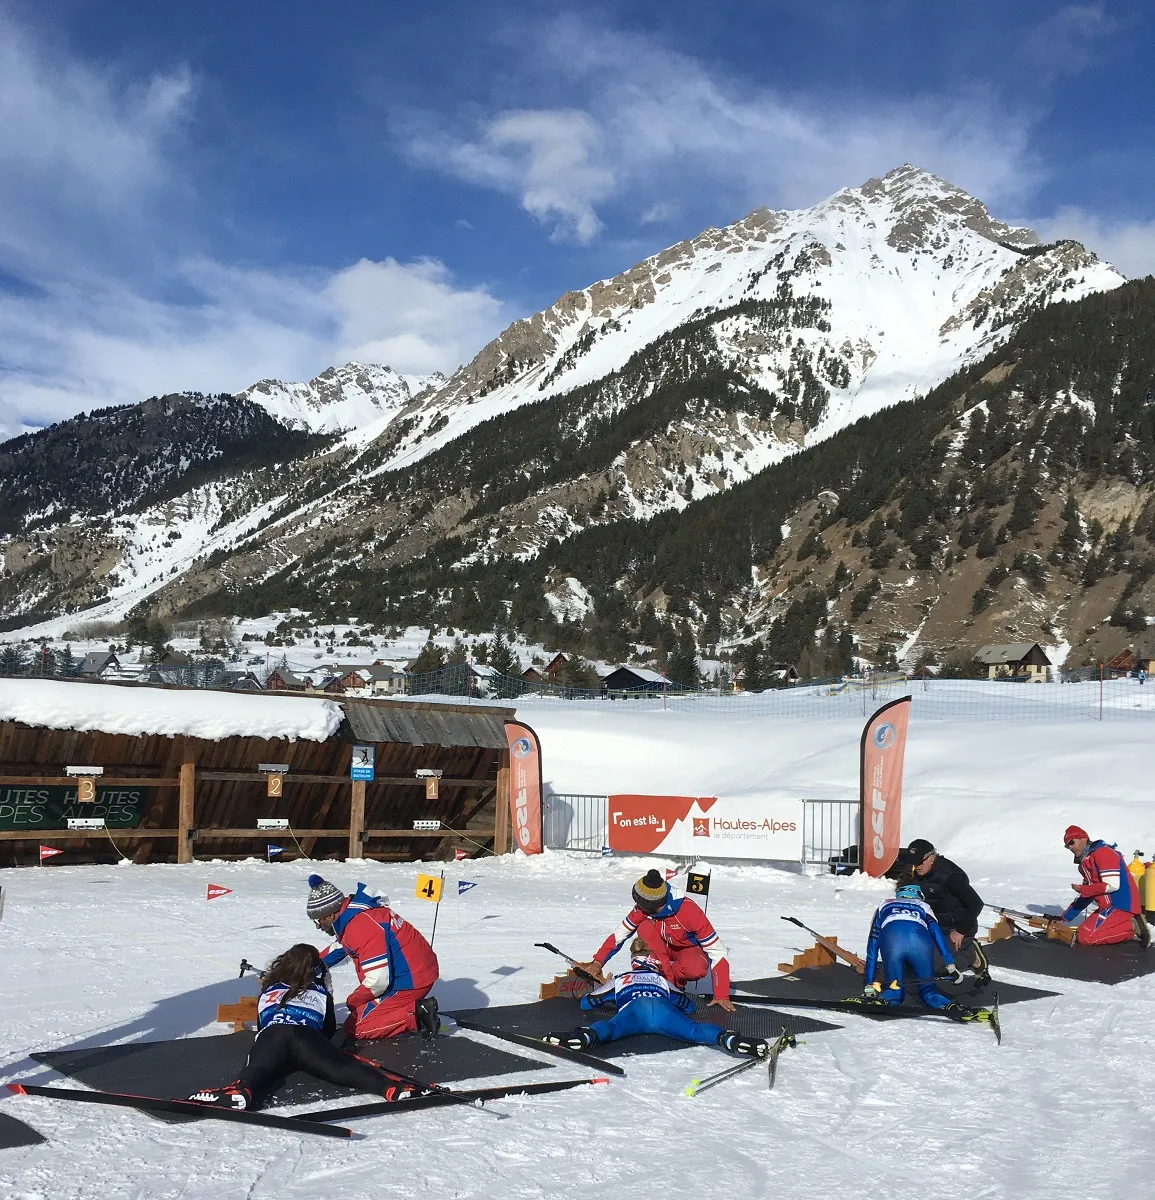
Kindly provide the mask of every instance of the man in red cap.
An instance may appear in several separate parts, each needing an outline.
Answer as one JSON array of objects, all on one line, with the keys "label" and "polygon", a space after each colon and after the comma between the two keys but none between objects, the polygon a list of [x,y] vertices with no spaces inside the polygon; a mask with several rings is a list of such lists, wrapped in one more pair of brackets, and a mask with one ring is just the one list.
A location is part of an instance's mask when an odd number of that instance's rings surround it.
[{"label": "man in red cap", "polygon": [[1062,838],[1078,864],[1083,883],[1070,885],[1078,895],[1062,915],[1061,921],[1070,925],[1078,915],[1094,903],[1098,911],[1085,918],[1076,931],[1075,944],[1082,946],[1115,944],[1129,941],[1138,934],[1143,935],[1137,919],[1140,909],[1137,888],[1123,857],[1114,847],[1101,840],[1092,841],[1086,831],[1079,826],[1070,825]]}]

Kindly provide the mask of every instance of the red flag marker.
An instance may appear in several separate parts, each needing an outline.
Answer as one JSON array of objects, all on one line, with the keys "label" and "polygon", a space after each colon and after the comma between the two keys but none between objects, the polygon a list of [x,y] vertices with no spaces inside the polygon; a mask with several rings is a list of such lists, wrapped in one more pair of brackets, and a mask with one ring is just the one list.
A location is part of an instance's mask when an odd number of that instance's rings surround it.
[{"label": "red flag marker", "polygon": [[667,881],[677,876],[679,872],[677,868],[665,868],[665,878]]},{"label": "red flag marker", "polygon": [[42,864],[45,860],[65,852],[62,850],[41,844],[39,848],[39,857]]},{"label": "red flag marker", "polygon": [[467,858],[469,853],[467,850],[460,848],[456,848],[454,853],[455,861],[459,861]]},{"label": "red flag marker", "polygon": [[210,901],[213,899],[232,893],[232,889],[209,883],[207,887],[206,901]]}]

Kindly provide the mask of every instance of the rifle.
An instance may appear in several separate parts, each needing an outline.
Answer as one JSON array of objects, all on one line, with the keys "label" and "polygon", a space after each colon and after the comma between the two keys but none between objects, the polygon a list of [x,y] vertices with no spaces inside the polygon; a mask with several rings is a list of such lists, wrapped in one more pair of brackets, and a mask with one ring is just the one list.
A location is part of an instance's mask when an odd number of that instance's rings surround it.
[{"label": "rifle", "polygon": [[242,978],[248,970],[255,974],[260,975],[260,970],[244,958],[243,957],[240,963],[240,968],[238,978]]},{"label": "rifle", "polygon": [[813,936],[819,945],[835,956],[844,960],[860,974],[864,973],[866,961],[840,946],[834,941],[819,934],[796,918],[784,916],[781,919],[791,922]]},{"label": "rifle", "polygon": [[1076,931],[1075,927],[1064,923],[1061,915],[1049,914],[1029,913],[996,905],[987,905],[999,913],[1013,926],[1017,922],[1044,931],[1046,939],[1059,941],[1069,945],[1073,944]]},{"label": "rifle", "polygon": [[590,983],[595,988],[600,986],[602,982],[584,968],[579,962],[550,943],[535,943],[536,947],[543,948],[565,959],[574,970],[575,975]]}]

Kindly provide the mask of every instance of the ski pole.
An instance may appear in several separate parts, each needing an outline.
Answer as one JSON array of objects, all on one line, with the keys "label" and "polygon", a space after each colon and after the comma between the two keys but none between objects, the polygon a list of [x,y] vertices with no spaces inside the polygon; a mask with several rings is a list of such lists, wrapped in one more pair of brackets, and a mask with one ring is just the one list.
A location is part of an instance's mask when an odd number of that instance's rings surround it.
[{"label": "ski pole", "polygon": [[589,972],[575,959],[548,942],[535,943],[536,947],[545,949],[561,957],[569,963],[574,969],[574,974],[595,986],[600,986],[602,981],[598,979]]},{"label": "ski pole", "polygon": [[260,970],[243,958],[241,959],[238,978],[243,978],[247,971],[251,971],[255,974],[260,975]]},{"label": "ski pole", "polygon": [[[911,979],[899,979],[893,980],[887,985],[885,990],[894,989],[907,986],[920,986],[948,982],[955,982],[955,976],[945,975]],[[963,978],[962,972],[958,978]]]}]

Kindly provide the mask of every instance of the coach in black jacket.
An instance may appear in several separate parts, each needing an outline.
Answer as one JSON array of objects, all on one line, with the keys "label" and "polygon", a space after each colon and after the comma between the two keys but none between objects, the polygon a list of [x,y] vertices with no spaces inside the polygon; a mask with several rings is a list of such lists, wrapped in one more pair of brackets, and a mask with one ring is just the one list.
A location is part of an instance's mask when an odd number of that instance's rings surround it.
[{"label": "coach in black jacket", "polygon": [[937,853],[933,845],[925,839],[914,839],[908,848],[914,875],[954,951],[956,963],[961,967],[971,966],[978,978],[989,974],[985,957],[975,940],[978,930],[978,916],[985,904],[970,885],[968,875],[952,861]]}]

